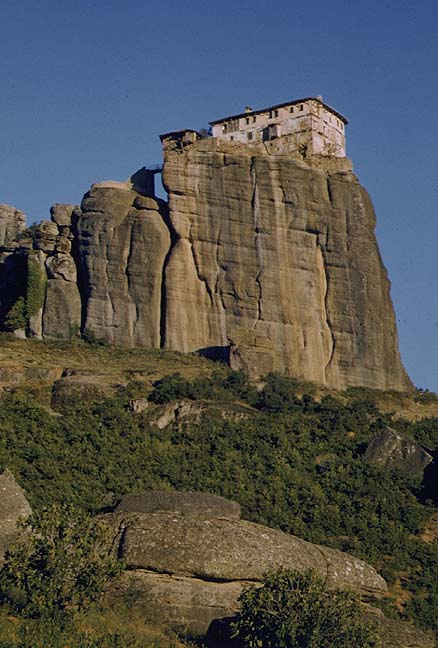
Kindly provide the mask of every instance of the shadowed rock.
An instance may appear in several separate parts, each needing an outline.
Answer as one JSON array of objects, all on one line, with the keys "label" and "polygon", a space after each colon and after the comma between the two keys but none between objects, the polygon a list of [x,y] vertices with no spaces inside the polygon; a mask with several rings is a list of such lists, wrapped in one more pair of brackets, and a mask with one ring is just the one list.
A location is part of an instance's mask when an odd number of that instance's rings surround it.
[{"label": "shadowed rock", "polygon": [[138,513],[177,512],[187,518],[207,519],[212,518],[221,518],[240,519],[240,505],[234,502],[212,494],[200,492],[182,491],[150,491],[142,493],[124,495],[116,509],[117,514],[127,512]]},{"label": "shadowed rock", "polygon": [[3,561],[6,550],[20,536],[20,531],[17,527],[18,520],[24,520],[28,518],[32,512],[23,490],[17,483],[13,475],[9,470],[5,470],[0,476],[0,565]]},{"label": "shadowed rock", "polygon": [[388,470],[396,470],[404,473],[412,477],[421,475],[433,458],[425,449],[410,438],[405,436],[389,427],[378,431],[369,444],[365,453],[364,459],[367,463],[381,466]]}]

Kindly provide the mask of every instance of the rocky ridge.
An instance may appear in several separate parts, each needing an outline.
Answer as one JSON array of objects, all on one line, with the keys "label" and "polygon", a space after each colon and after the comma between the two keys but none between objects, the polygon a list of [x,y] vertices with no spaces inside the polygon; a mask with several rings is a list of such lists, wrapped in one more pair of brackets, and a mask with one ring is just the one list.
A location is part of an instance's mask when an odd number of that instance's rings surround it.
[{"label": "rocky ridge", "polygon": [[[163,181],[169,196],[168,204],[154,196],[152,171],[138,172],[126,183],[110,182],[93,185],[79,207],[54,205],[51,218],[37,226],[33,239],[6,237],[0,250],[0,320],[21,335],[64,339],[83,331],[114,345],[170,349],[222,358],[256,377],[273,370],[335,388],[361,385],[379,389],[405,390],[412,387],[399,358],[395,318],[389,294],[389,284],[374,235],[375,216],[369,197],[344,160],[304,160],[289,155],[282,149],[233,146],[209,137],[179,149],[165,149]],[[26,299],[30,262],[38,266],[46,282],[45,296],[37,311],[30,313],[21,328],[9,320],[11,311],[19,298]],[[0,232],[12,232],[23,223],[11,207],[0,215]]]}]

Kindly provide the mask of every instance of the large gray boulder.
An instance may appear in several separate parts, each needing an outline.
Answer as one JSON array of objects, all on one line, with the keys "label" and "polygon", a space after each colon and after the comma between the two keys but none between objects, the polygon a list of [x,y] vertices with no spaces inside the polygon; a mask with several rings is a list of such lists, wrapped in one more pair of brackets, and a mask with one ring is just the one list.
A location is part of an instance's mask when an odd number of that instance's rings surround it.
[{"label": "large gray boulder", "polygon": [[17,525],[20,520],[25,521],[30,515],[32,511],[23,489],[17,483],[13,475],[9,470],[5,470],[0,476],[0,565],[3,561],[7,550],[19,536],[21,532]]},{"label": "large gray boulder", "polygon": [[282,532],[257,524],[242,520],[213,517],[206,519],[189,518],[178,512],[169,513],[132,514],[114,513],[112,519],[115,528],[121,530],[118,553],[129,569],[137,569],[203,579],[209,581],[260,581],[267,571],[282,567],[303,571],[312,568],[327,579],[335,587],[349,587],[371,596],[382,594],[387,590],[385,581],[370,565],[348,554],[326,547],[318,546]]},{"label": "large gray boulder", "polygon": [[[114,551],[125,563],[127,570],[105,593],[109,604],[128,597],[147,621],[194,635],[207,635],[207,645],[216,648],[232,647],[229,637],[229,622],[239,609],[239,597],[244,587],[251,584],[259,586],[265,573],[281,566],[301,571],[311,568],[324,577],[330,587],[354,589],[360,593],[363,602],[386,594],[386,583],[371,566],[348,554],[311,543],[270,528],[238,519],[236,504],[206,493],[154,491],[124,496],[115,513],[104,516],[114,528]],[[379,626],[382,637],[382,648],[433,648],[430,638],[409,625],[388,619],[378,610],[366,604],[363,613]]]},{"label": "large gray boulder", "polygon": [[388,470],[395,470],[412,477],[421,476],[428,465],[432,462],[433,458],[426,450],[412,439],[404,435],[389,427],[385,428],[377,432],[369,444],[364,455],[364,459],[367,463],[380,466]]},{"label": "large gray boulder", "polygon": [[116,513],[150,513],[177,512],[186,518],[204,519],[219,518],[240,519],[240,505],[234,502],[213,494],[200,492],[182,491],[162,491],[150,491],[124,495],[116,508]]}]

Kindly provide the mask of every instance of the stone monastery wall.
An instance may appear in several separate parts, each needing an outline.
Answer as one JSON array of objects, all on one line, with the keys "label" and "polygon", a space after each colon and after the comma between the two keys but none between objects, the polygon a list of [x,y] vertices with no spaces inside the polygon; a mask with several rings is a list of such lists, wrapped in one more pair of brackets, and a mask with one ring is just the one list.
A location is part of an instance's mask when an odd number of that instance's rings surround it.
[{"label": "stone monastery wall", "polygon": [[312,155],[329,155],[343,158],[346,154],[345,135],[345,123],[336,113],[331,111],[320,101],[316,99],[308,99],[298,103],[294,102],[262,111],[255,111],[249,110],[243,115],[229,118],[216,122],[212,122],[212,136],[227,141],[234,141],[245,144],[250,143],[268,141],[287,135],[295,136],[298,144],[307,146],[308,153]]}]

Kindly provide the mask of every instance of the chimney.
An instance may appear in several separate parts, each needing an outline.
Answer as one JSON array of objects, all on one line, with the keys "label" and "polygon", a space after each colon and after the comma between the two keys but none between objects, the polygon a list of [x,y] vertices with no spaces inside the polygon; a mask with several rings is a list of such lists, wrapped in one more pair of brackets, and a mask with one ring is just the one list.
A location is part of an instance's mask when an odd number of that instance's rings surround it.
[{"label": "chimney", "polygon": [[253,108],[249,106],[246,106],[245,108],[245,112],[248,113],[253,111]]}]

